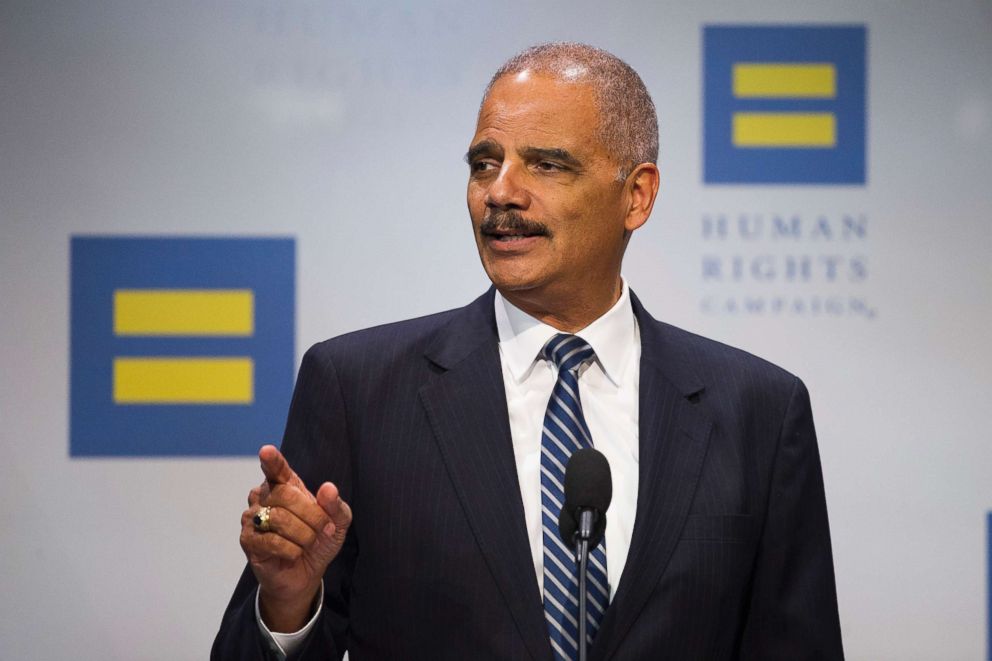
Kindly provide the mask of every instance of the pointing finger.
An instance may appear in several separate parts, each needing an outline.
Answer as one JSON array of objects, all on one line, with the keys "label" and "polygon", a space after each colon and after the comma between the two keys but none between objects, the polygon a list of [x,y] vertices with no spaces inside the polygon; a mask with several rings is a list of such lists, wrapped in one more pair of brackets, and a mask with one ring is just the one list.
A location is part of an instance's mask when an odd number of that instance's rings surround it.
[{"label": "pointing finger", "polygon": [[272,445],[265,445],[259,451],[259,457],[262,471],[265,476],[267,481],[271,484],[289,484],[300,481],[279,450]]}]

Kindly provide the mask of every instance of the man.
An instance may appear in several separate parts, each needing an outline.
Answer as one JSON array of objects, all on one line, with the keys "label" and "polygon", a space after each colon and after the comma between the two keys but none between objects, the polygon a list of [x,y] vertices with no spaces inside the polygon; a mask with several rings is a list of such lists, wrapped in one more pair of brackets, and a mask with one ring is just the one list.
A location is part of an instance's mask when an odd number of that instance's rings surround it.
[{"label": "man", "polygon": [[591,444],[604,453],[612,468],[615,496],[590,587],[590,659],[842,659],[842,653],[823,486],[808,397],[800,380],[757,358],[656,321],[645,311],[619,274],[630,235],[648,219],[659,187],[656,116],[649,95],[635,72],[611,54],[578,44],[549,44],[524,51],[499,69],[486,91],[467,158],[470,169],[467,199],[480,257],[494,288],[465,308],[346,335],[315,346],[304,356],[281,453],[269,445],[259,451],[265,481],[251,492],[240,539],[249,563],[229,606],[213,649],[216,658],[261,658],[288,650],[291,657],[371,659],[574,659],[577,645],[574,566],[551,528],[560,508],[562,467],[573,449]]}]

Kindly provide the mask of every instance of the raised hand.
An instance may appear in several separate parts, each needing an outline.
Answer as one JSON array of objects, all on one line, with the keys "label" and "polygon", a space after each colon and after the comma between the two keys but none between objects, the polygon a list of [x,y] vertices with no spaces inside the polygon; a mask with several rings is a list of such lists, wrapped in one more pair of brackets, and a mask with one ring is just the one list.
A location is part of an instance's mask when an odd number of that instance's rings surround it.
[{"label": "raised hand", "polygon": [[351,520],[351,510],[345,501],[341,499],[337,487],[329,482],[322,483],[315,495],[310,492],[276,447],[267,444],[260,449],[259,456],[265,480],[248,494],[248,508],[242,513],[240,542],[260,587],[260,607],[262,618],[272,631],[293,632],[302,628],[310,616],[324,571],[341,549]]}]

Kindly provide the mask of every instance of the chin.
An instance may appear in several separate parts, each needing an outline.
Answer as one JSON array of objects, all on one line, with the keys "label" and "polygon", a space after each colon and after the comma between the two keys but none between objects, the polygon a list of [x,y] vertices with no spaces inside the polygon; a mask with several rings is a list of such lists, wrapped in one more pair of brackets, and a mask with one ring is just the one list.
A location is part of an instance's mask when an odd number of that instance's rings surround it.
[{"label": "chin", "polygon": [[543,279],[532,274],[508,273],[497,270],[487,270],[487,274],[495,287],[501,291],[522,291],[531,290],[540,287],[543,283]]}]

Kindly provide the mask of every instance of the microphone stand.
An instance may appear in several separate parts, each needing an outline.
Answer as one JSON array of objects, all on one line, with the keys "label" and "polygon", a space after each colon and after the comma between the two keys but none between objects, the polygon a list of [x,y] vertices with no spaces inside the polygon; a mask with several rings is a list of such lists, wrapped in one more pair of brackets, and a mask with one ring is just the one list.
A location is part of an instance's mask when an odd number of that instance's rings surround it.
[{"label": "microphone stand", "polygon": [[578,639],[578,661],[587,661],[587,571],[590,542],[598,512],[590,508],[582,508],[580,512],[579,525],[576,534],[576,561],[579,572]]}]

